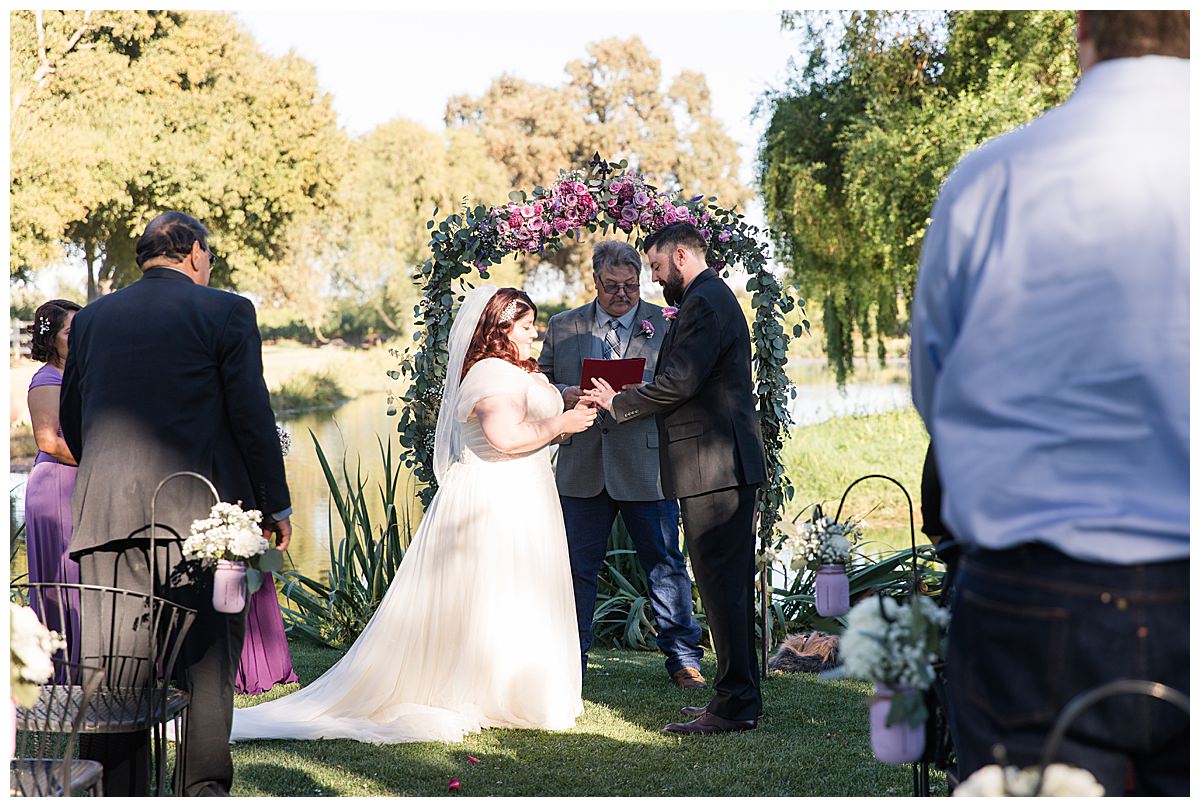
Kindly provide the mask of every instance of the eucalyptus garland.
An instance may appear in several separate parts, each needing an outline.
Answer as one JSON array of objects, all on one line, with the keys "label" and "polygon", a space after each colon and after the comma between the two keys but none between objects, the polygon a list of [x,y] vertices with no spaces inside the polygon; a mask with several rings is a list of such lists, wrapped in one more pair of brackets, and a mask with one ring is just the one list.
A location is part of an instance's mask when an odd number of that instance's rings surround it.
[{"label": "eucalyptus garland", "polygon": [[579,239],[583,232],[607,234],[619,231],[631,236],[640,250],[646,236],[675,221],[689,221],[703,232],[708,242],[707,264],[728,277],[730,266],[740,265],[747,271],[755,316],[752,328],[756,389],[769,478],[761,488],[758,501],[760,545],[769,546],[786,503],[794,493],[779,457],[792,423],[788,402],[795,394],[785,373],[789,340],[809,328],[805,319],[788,334],[783,324],[787,315],[805,302],[788,296],[767,266],[769,256],[759,228],[747,224],[741,214],[720,207],[715,196],[676,200],[646,181],[624,161],[609,164],[596,156],[586,170],[563,170],[552,187],[510,193],[509,202],[499,207],[468,207],[439,221],[428,221],[430,256],[413,274],[423,296],[415,309],[417,328],[414,347],[399,355],[401,371],[389,371],[392,378],[409,378],[398,427],[406,462],[421,486],[418,496],[427,507],[437,487],[434,472],[434,435],[448,358],[446,347],[454,311],[476,279],[488,280],[488,269],[512,252],[547,255],[558,250],[566,238]]}]

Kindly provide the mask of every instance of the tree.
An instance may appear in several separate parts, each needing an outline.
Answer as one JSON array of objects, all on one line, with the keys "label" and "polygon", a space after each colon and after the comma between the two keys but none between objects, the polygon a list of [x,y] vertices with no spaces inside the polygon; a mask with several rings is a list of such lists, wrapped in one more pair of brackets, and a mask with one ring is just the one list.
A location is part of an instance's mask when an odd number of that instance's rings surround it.
[{"label": "tree", "polygon": [[945,13],[876,12],[784,14],[783,27],[801,28],[805,59],[784,90],[763,98],[771,118],[758,157],[767,218],[780,251],[805,296],[822,300],[827,354],[841,384],[853,367],[855,333],[866,343],[873,338],[881,361],[885,357],[884,337],[904,334],[903,314],[911,301],[923,234],[938,190],[947,173],[962,156],[986,140],[1027,121],[1068,97],[1076,77],[1072,14],[1060,11],[966,11]]},{"label": "tree", "polygon": [[458,208],[468,198],[473,204],[505,199],[510,188],[503,167],[487,158],[479,135],[466,129],[438,135],[411,121],[397,120],[381,125],[353,143],[351,164],[338,190],[336,211],[324,221],[327,249],[317,255],[329,273],[337,290],[350,302],[372,308],[383,327],[397,334],[410,331],[419,291],[411,280],[414,268],[425,260],[429,235],[426,224],[438,209],[448,212]]},{"label": "tree", "polygon": [[331,204],[345,153],[345,136],[338,130],[329,97],[319,91],[312,66],[291,54],[278,59],[267,56],[228,14],[196,12],[38,12],[13,13],[10,67],[13,76],[11,196],[13,245],[9,272],[24,276],[63,256],[66,246],[78,247],[88,265],[88,299],[134,278],[134,243],[147,222],[164,209],[184,210],[212,227],[214,247],[227,261],[217,269],[217,280],[248,288],[269,285],[268,275],[286,252],[292,223]]},{"label": "tree", "polygon": [[[449,127],[473,130],[481,135],[489,156],[505,168],[510,188],[532,188],[554,182],[563,166],[584,167],[598,151],[607,160],[625,159],[661,190],[680,196],[715,195],[727,208],[743,204],[751,193],[738,179],[737,145],[713,116],[707,82],[699,73],[685,72],[674,78],[665,92],[660,64],[639,38],[602,40],[587,47],[587,57],[567,64],[567,82],[560,87],[544,87],[509,76],[499,77],[479,99],[461,96],[449,100],[445,119]],[[589,254],[582,244],[572,244],[542,259],[566,271],[570,279],[590,279]]]}]

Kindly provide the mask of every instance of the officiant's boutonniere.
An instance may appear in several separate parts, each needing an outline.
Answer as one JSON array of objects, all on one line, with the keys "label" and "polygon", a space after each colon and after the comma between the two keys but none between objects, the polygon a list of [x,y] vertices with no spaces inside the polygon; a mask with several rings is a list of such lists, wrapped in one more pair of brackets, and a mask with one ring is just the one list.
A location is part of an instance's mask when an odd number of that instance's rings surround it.
[{"label": "officiant's boutonniere", "polygon": [[652,323],[648,320],[641,320],[641,328],[639,335],[648,338],[653,338],[655,331]]},{"label": "officiant's boutonniere", "polygon": [[669,321],[675,320],[678,312],[678,307],[670,306],[662,308],[662,314],[665,319]]}]

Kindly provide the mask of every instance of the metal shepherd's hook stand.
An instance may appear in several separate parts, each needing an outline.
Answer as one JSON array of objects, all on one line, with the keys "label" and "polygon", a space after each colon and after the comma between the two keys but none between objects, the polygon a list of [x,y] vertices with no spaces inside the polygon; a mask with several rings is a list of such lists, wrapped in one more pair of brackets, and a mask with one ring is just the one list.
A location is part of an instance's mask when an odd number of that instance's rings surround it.
[{"label": "metal shepherd's hook stand", "polygon": [[[870,474],[855,480],[849,485],[843,494],[834,518],[834,522],[840,522],[845,502],[851,490],[861,482],[870,479],[881,479],[889,481],[896,485],[904,495],[908,506],[910,527],[911,565],[911,581],[910,600],[914,601],[919,592],[919,577],[917,565],[918,557],[915,536],[915,518],[912,500],[907,490],[898,480],[883,474]],[[929,792],[929,782],[928,761],[923,758],[919,761],[912,763],[914,796],[927,796]],[[878,597],[881,614],[886,621],[892,621],[884,609],[882,596]]]},{"label": "metal shepherd's hook stand", "polygon": [[[156,515],[157,497],[165,485],[173,479],[181,477],[193,477],[200,480],[207,486],[213,497],[214,505],[220,502],[220,497],[211,481],[201,474],[190,471],[179,471],[164,477],[157,486],[152,496],[150,508],[149,563],[150,572],[148,590],[152,626],[156,624],[153,615],[155,594],[154,589],[157,578],[157,561],[156,546],[158,525]],[[157,775],[160,789],[165,773],[166,748],[161,746],[159,735],[155,731],[154,738],[157,761]],[[184,736],[178,738],[176,753],[178,781],[182,782],[183,762],[185,758]],[[158,641],[157,630],[152,629],[149,636],[151,665],[158,657]],[[164,677],[170,677],[174,671],[165,669],[161,671]]]}]

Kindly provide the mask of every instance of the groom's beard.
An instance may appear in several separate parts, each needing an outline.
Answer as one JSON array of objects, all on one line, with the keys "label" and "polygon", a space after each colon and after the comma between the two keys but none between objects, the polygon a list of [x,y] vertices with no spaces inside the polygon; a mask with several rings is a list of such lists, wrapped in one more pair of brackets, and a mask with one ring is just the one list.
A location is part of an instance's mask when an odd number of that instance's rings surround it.
[{"label": "groom's beard", "polygon": [[682,299],[684,291],[684,279],[678,267],[675,263],[672,256],[668,256],[669,268],[664,286],[664,297],[669,306],[678,306]]}]

